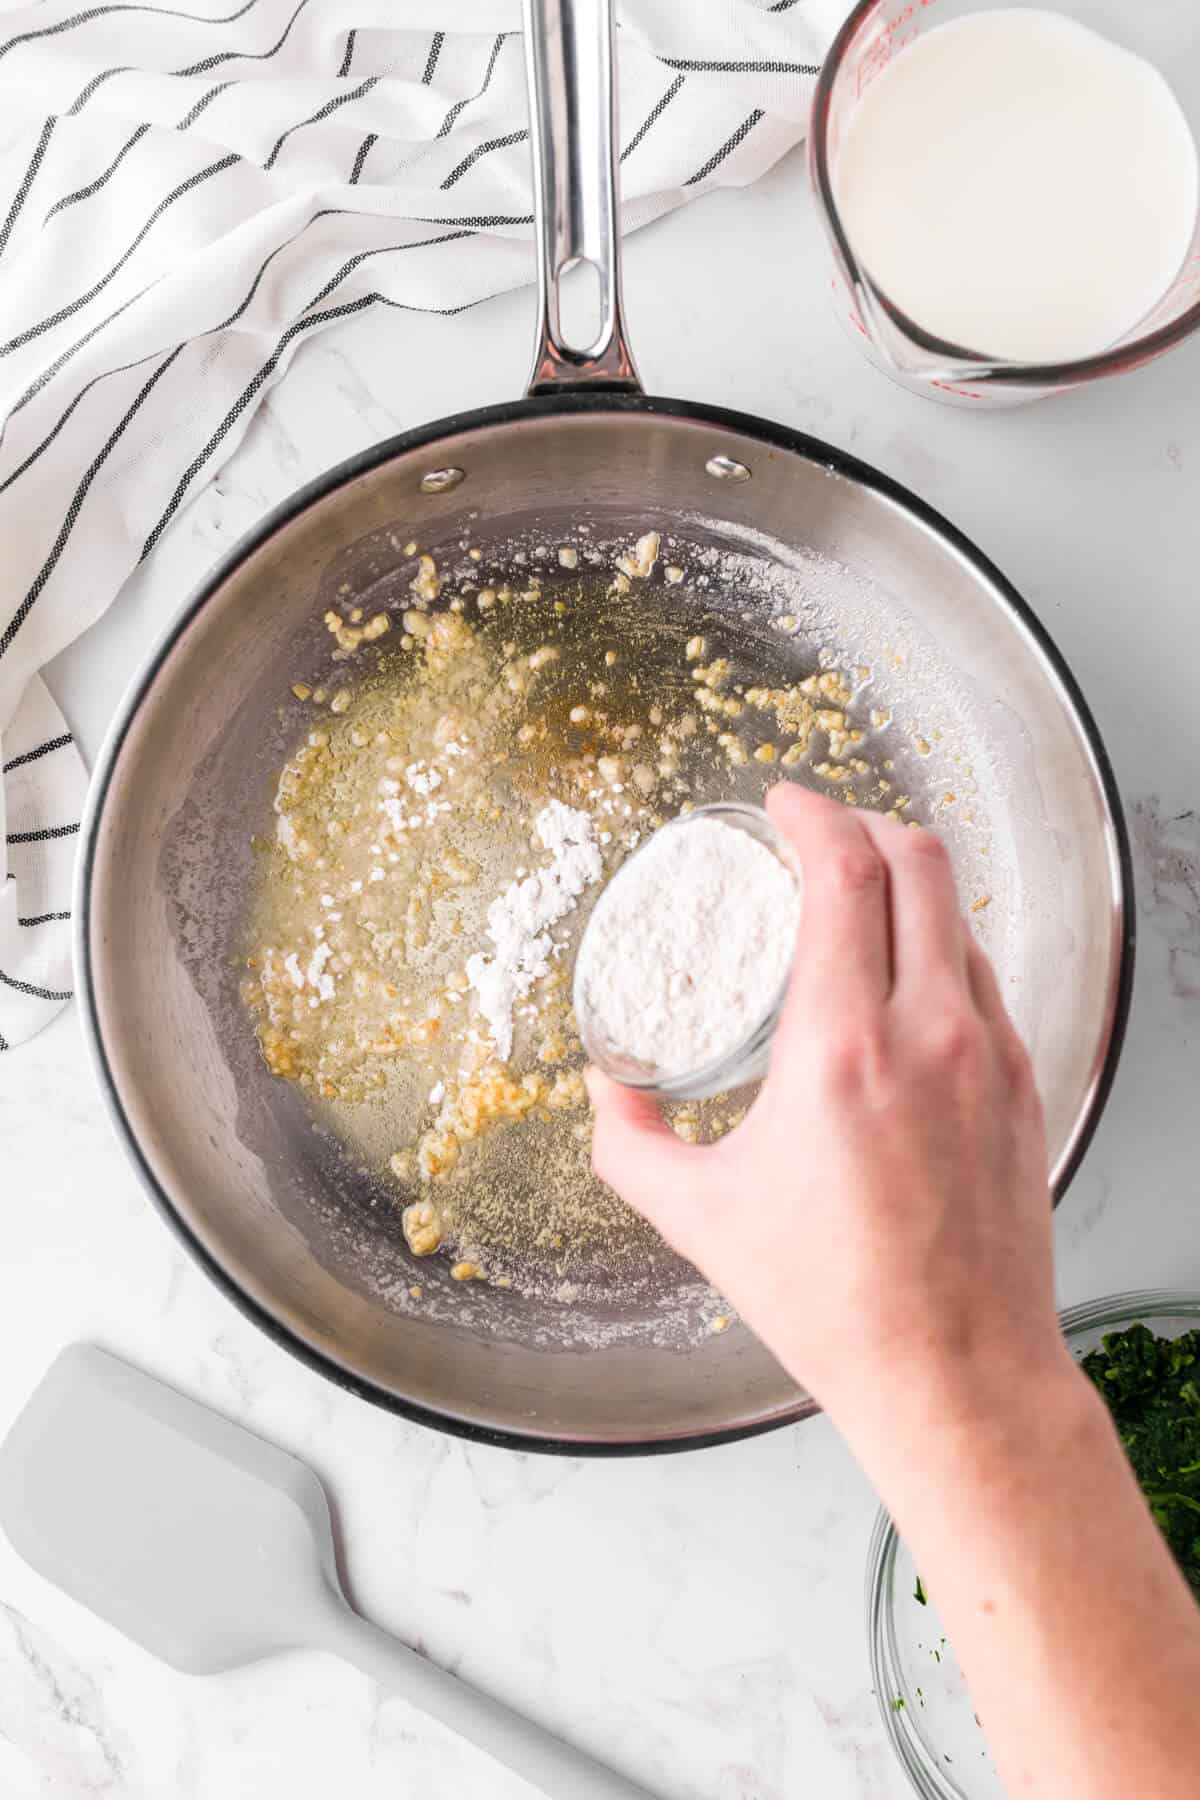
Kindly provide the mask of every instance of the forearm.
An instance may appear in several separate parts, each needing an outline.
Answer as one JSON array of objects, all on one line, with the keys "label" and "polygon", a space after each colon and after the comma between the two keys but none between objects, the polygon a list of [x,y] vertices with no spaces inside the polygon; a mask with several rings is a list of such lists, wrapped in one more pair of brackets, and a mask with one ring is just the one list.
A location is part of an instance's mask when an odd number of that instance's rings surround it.
[{"label": "forearm", "polygon": [[1200,1787],[1200,1613],[1145,1505],[1103,1405],[1065,1355],[1042,1378],[1019,1387],[1006,1376],[988,1394],[975,1383],[932,1385],[925,1400],[890,1402],[886,1417],[867,1407],[847,1422],[852,1443],[896,1519],[944,1618],[1005,1781],[1013,1794],[1087,1796],[1087,1800],[1124,1800],[1138,1792],[1163,1800],[1192,1800]]}]

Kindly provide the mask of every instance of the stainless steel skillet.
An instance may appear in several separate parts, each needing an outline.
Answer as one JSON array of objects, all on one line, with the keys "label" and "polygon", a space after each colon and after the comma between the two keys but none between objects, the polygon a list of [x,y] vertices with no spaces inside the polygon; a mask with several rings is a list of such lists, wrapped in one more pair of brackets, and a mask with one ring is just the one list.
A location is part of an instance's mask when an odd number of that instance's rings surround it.
[{"label": "stainless steel skillet", "polygon": [[[407,592],[406,541],[450,557],[466,538],[496,562],[582,530],[613,544],[656,528],[687,576],[677,587],[652,580],[640,594],[634,649],[646,671],[677,656],[680,639],[714,619],[734,640],[749,672],[768,681],[794,680],[829,659],[870,669],[881,722],[879,748],[920,813],[943,829],[1034,1059],[1047,1110],[1056,1191],[1061,1193],[1085,1149],[1112,1081],[1128,1001],[1133,932],[1128,853],[1119,803],[1101,742],[1069,672],[1037,621],[999,573],[951,526],[893,483],[830,447],[765,421],[643,394],[621,324],[613,163],[611,25],[608,0],[528,0],[541,271],[538,349],[528,397],[399,436],[342,465],[277,509],[212,572],[140,672],[101,754],[84,828],[77,916],[79,992],[94,1059],[117,1128],[152,1197],[212,1277],[279,1342],[342,1385],[397,1412],[480,1439],[568,1453],[670,1449],[724,1440],[806,1416],[813,1408],[745,1329],[708,1334],[691,1272],[667,1258],[649,1291],[608,1293],[575,1306],[452,1283],[422,1264],[425,1301],[409,1304],[410,1266],[389,1197],[314,1133],[296,1093],[268,1075],[238,1001],[231,953],[253,871],[249,837],[269,810],[269,780],[301,726],[279,703],[303,658],[328,645],[320,618],[331,593],[384,605]],[[559,277],[576,258],[598,270],[602,326],[586,350],[566,344],[558,315]],[[753,1230],[753,1194],[744,1195],[743,1229]]]}]

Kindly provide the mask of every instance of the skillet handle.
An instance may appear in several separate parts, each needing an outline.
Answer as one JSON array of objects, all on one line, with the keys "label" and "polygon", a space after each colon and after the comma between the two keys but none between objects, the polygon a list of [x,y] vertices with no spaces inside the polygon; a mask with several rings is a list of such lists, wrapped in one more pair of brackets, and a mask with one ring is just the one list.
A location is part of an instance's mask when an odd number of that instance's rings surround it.
[{"label": "skillet handle", "polygon": [[[535,359],[527,391],[532,394],[581,389],[640,391],[640,382],[625,336],[621,299],[614,63],[613,0],[522,0],[534,170],[535,232],[538,248],[538,326]],[[575,262],[591,263],[599,277],[600,324],[595,342],[584,349],[565,343],[560,326],[560,280]]]}]

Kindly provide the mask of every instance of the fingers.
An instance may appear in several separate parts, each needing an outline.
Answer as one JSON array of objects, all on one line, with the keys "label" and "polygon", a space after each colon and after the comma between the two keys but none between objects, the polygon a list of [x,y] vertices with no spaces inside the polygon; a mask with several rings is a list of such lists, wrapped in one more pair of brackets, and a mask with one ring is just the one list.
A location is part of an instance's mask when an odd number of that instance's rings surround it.
[{"label": "fingers", "polygon": [[798,856],[803,876],[802,915],[792,987],[780,1032],[782,1037],[825,1008],[877,1009],[886,1001],[893,978],[887,866],[856,812],[787,782],[773,788],[767,797],[767,812]]},{"label": "fingers", "polygon": [[798,854],[804,875],[803,909],[793,980],[776,1041],[785,1058],[790,1046],[811,1046],[821,1034],[823,1020],[837,1018],[844,1028],[860,1031],[882,1023],[885,1009],[924,1023],[964,1009],[977,1010],[968,972],[968,940],[946,848],[931,831],[909,828],[784,784],[768,794],[767,810]]},{"label": "fingers", "polygon": [[1011,1020],[1004,1003],[997,978],[989,958],[971,935],[970,928],[964,921],[963,931],[967,972],[973,998],[978,1011],[991,1026],[1013,1029]]},{"label": "fingers", "polygon": [[888,867],[894,959],[894,997],[900,1005],[912,1000],[927,1002],[945,996],[948,988],[961,991],[967,983],[966,947],[961,911],[950,860],[942,840],[929,830],[898,825],[893,821],[864,815],[864,824]]},{"label": "fingers", "polygon": [[674,1238],[674,1213],[698,1183],[704,1151],[681,1141],[666,1122],[654,1097],[616,1083],[595,1068],[589,1068],[584,1075],[594,1113],[592,1162],[596,1175],[666,1235]]},{"label": "fingers", "polygon": [[1005,1004],[992,963],[970,933],[969,927],[964,924],[968,978],[975,1005],[991,1032],[1011,1076],[1027,1077],[1032,1086],[1032,1070],[1028,1052]]}]

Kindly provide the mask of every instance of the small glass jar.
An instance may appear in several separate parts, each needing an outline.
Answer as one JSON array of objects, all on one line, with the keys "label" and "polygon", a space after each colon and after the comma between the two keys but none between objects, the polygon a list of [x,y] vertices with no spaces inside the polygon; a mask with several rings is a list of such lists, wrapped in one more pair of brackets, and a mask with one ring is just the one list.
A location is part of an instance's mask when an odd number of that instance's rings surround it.
[{"label": "small glass jar", "polygon": [[[584,1003],[580,976],[587,936],[586,930],[576,960],[573,1002],[581,1041],[589,1061],[619,1083],[671,1102],[700,1101],[760,1080],[767,1072],[770,1043],[787,994],[791,962],[762,1017],[720,1056],[695,1069],[666,1071],[653,1068],[621,1051],[606,1039]],[[701,806],[666,823],[624,863],[613,879],[618,880],[631,863],[665,832],[685,831],[699,821],[717,822],[744,832],[773,853],[800,886],[801,874],[797,856],[762,807],[739,802],[722,802]]]}]

